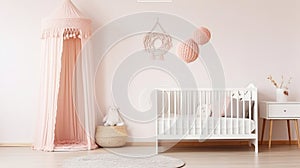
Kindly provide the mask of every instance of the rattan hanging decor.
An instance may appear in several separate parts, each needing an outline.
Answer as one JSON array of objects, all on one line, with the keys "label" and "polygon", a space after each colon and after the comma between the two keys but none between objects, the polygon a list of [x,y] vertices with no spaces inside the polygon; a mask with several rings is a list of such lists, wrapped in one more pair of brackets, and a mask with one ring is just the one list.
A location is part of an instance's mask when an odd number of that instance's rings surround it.
[{"label": "rattan hanging decor", "polygon": [[[172,37],[166,33],[161,25],[158,20],[157,21],[152,30],[148,33],[146,35],[144,38],[144,46],[146,51],[154,58],[164,59],[164,55],[171,49],[173,45],[172,41]],[[161,32],[159,32],[155,31],[156,27],[160,28],[161,30]]]}]

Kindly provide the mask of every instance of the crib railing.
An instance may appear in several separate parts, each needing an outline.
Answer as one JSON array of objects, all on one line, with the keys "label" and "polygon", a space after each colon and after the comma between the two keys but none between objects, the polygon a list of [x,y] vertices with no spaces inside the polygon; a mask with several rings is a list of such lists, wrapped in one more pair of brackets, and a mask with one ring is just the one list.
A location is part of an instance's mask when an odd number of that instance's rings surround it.
[{"label": "crib railing", "polygon": [[158,115],[157,126],[158,138],[176,139],[178,138],[195,139],[206,139],[210,138],[217,139],[228,139],[256,137],[257,135],[257,90],[255,87],[247,87],[249,88],[233,89],[157,89],[157,109]]}]

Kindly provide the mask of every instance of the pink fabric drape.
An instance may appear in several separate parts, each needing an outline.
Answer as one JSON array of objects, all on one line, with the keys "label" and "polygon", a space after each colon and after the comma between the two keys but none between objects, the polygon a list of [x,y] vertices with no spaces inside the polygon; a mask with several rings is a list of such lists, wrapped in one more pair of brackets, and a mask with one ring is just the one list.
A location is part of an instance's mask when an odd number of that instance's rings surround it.
[{"label": "pink fabric drape", "polygon": [[60,76],[60,85],[58,97],[58,103],[56,120],[55,133],[55,144],[59,145],[60,144],[87,144],[86,135],[83,127],[78,118],[75,105],[73,101],[73,91],[72,86],[76,87],[76,80],[73,79],[75,76],[74,72],[76,64],[76,60],[80,53],[81,49],[81,40],[78,38],[73,39],[68,39],[64,40],[63,45],[62,60],[62,64]]},{"label": "pink fabric drape", "polygon": [[81,39],[81,46],[83,46],[81,52],[81,56],[77,60],[75,72],[76,76],[74,79],[76,80],[76,87],[73,87],[73,91],[76,95],[76,100],[74,100],[77,111],[77,114],[81,124],[84,125],[85,131],[87,138],[87,147],[90,149],[97,147],[95,140],[95,133],[97,122],[100,121],[97,114],[99,113],[97,110],[95,98],[95,90],[94,81],[95,71],[93,55],[92,50],[92,46],[91,41],[87,41],[87,39]]},{"label": "pink fabric drape", "polygon": [[59,90],[59,83],[61,67],[61,56],[62,48],[56,46],[62,46],[63,38],[48,38],[42,40],[42,68],[41,77],[42,75],[40,93],[39,110],[38,117],[37,121],[38,121],[35,139],[34,144],[34,149],[48,151],[53,151],[54,147],[54,136],[53,136],[55,129],[56,116],[57,102],[57,97]]}]

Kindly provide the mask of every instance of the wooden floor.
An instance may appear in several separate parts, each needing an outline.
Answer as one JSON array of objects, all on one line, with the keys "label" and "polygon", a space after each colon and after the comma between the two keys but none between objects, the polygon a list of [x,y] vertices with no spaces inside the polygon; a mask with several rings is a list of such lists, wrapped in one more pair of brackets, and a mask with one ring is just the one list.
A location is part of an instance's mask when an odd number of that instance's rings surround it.
[{"label": "wooden floor", "polygon": [[[220,146],[198,147],[180,147],[174,148],[162,154],[182,159],[187,163],[185,167],[190,168],[208,167],[213,168],[213,167],[220,168],[220,167],[241,168],[272,167],[272,168],[300,167],[300,149],[295,145],[273,145],[271,149],[267,149],[267,145],[260,146],[260,151],[258,155],[254,154],[253,149],[248,148],[248,146]],[[50,152],[52,153],[34,151],[27,147],[0,147],[0,168],[16,168],[20,167],[25,168],[52,168],[61,167],[63,160],[74,157],[107,152],[105,149],[101,149],[85,152]],[[124,150],[135,150],[129,147]]]}]

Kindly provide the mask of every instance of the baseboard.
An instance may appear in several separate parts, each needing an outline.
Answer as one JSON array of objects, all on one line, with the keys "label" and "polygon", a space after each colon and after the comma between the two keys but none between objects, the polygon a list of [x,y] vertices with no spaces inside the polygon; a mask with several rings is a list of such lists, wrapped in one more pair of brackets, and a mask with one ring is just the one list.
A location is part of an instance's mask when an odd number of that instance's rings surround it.
[{"label": "baseboard", "polygon": [[[184,140],[179,142],[173,141],[160,141],[158,144],[163,146],[165,145],[167,146],[174,145],[174,147],[192,147],[211,146],[232,146],[245,145],[249,145],[249,142],[246,140],[240,141],[242,140],[209,140],[204,142],[200,142],[196,140],[190,141],[192,140]],[[128,142],[127,145],[130,146],[153,146],[157,144],[155,142],[154,142]],[[288,145],[290,144],[288,140],[275,140],[271,142],[274,145]],[[296,145],[297,144],[297,140],[294,140],[290,142],[292,145]],[[264,140],[263,145],[267,145],[269,141],[265,141]]]},{"label": "baseboard", "polygon": [[[272,145],[289,145],[290,144],[288,140],[275,140],[273,141],[272,139]],[[291,143],[293,145],[297,145],[298,144],[297,140],[292,140]],[[263,141],[263,145],[268,145],[269,143],[269,141]],[[261,141],[258,143],[261,144]]]},{"label": "baseboard", "polygon": [[[211,146],[227,146],[244,145],[248,145],[248,141],[232,140],[211,140],[203,142],[200,142],[195,140],[193,141],[185,140],[177,143],[173,141],[161,141],[160,140],[159,145],[174,145],[175,143],[175,147],[184,147]],[[30,147],[33,145],[30,143],[0,143],[0,147]],[[157,144],[154,142],[127,142],[126,145],[129,146],[154,146]],[[272,145],[288,145],[290,144],[288,140],[273,140],[272,143]],[[297,145],[297,140],[290,141],[292,145]],[[263,141],[263,145],[268,145],[269,142],[267,141]],[[261,144],[260,142],[259,140],[259,144]]]},{"label": "baseboard", "polygon": [[156,142],[128,142],[127,141],[126,146],[155,146],[156,144]]},{"label": "baseboard", "polygon": [[30,143],[0,143],[0,147],[30,147],[33,145]]}]

